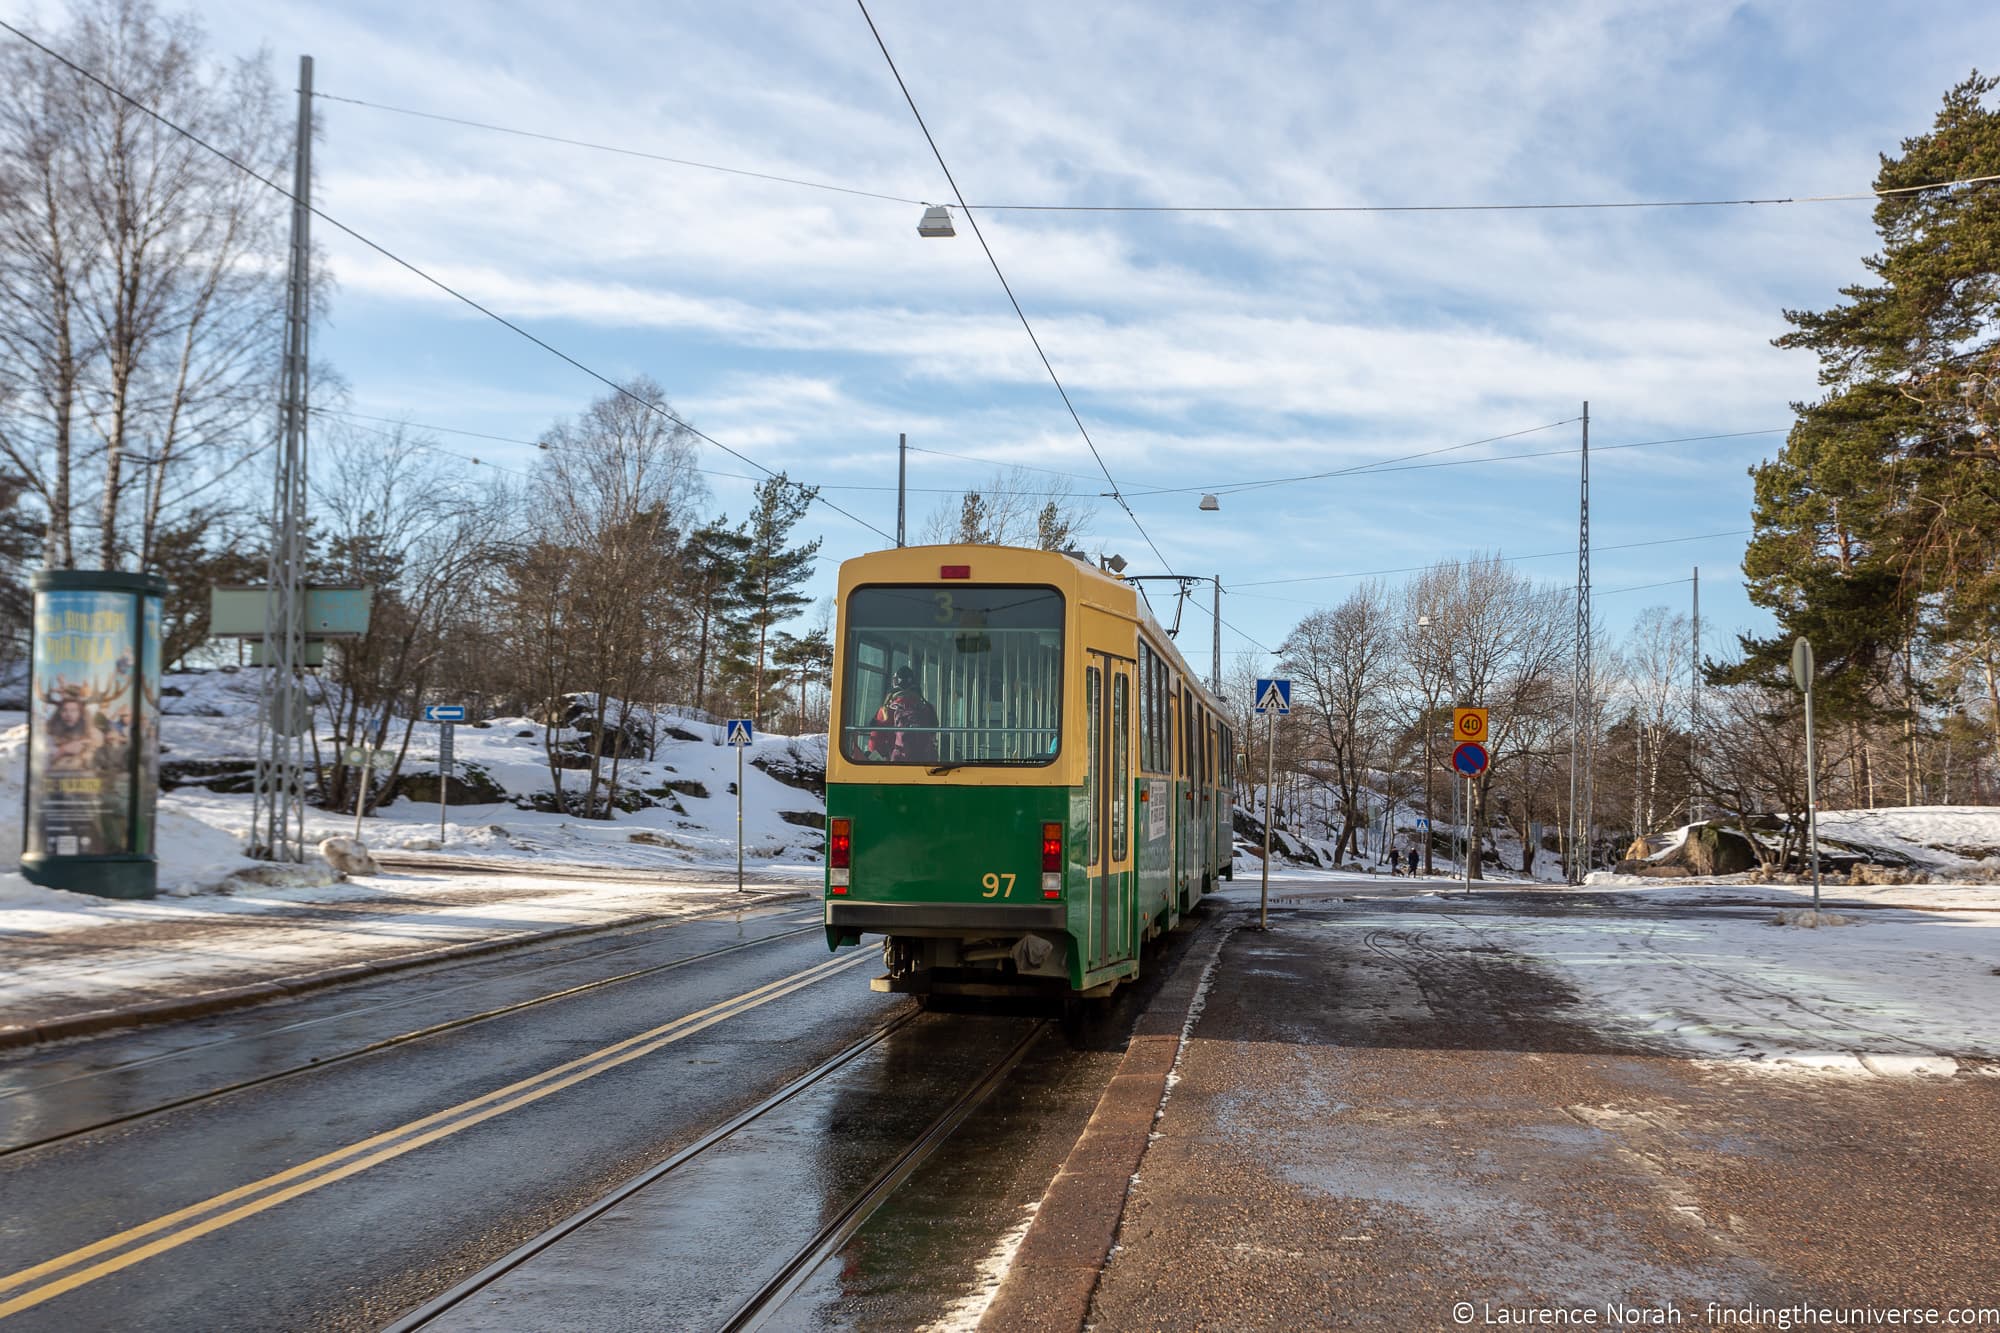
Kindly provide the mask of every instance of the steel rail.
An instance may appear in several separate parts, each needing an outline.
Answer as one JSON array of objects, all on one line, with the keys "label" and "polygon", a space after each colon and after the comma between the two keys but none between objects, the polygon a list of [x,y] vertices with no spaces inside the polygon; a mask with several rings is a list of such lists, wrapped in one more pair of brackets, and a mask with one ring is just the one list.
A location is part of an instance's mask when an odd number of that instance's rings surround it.
[{"label": "steel rail", "polygon": [[[644,977],[678,969],[738,951],[807,934],[822,928],[816,922],[608,977],[601,978],[473,1014],[405,1032],[331,1055],[191,1094],[19,1144],[0,1147],[0,1160],[236,1093],[482,1023],[486,1021]],[[136,1062],[67,1080],[18,1090],[4,1096],[24,1095],[138,1066]],[[189,1048],[152,1059],[175,1058],[209,1050],[225,1041]],[[578,961],[587,962],[647,947],[636,944]],[[556,961],[514,977],[566,964]],[[244,1040],[272,1034],[245,1034],[224,1041]],[[365,1009],[337,1015],[342,1018],[369,1011]],[[400,1005],[433,995],[392,1002]]]},{"label": "steel rail", "polygon": [[550,1227],[384,1329],[382,1333],[402,1333],[422,1327],[544,1251],[583,1226],[811,1088],[916,1019],[920,1011],[910,1008],[789,1082],[759,1102],[729,1118],[680,1150],[622,1183],[562,1221]]},{"label": "steel rail", "polygon": [[1014,1047],[927,1128],[919,1138],[886,1166],[859,1197],[823,1228],[720,1327],[727,1333],[755,1329],[776,1312],[823,1261],[843,1247],[870,1217],[993,1092],[1049,1028],[1048,1019],[1035,1023]]}]

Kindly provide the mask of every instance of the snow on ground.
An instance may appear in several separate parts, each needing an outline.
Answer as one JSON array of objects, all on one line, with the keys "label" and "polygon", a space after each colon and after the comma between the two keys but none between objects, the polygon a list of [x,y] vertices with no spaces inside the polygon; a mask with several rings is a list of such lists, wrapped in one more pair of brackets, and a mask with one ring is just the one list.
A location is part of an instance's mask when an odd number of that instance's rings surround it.
[{"label": "snow on ground", "polygon": [[1851,925],[1803,929],[1774,924],[1773,913],[1746,910],[1662,919],[1651,917],[1525,918],[1467,923],[1475,939],[1545,961],[1575,988],[1602,1030],[1620,1035],[1669,1038],[1674,1044],[1716,1057],[1887,1073],[1952,1072],[1959,1057],[2000,1058],[2000,901],[1983,911],[1867,911],[1846,914]]},{"label": "snow on ground", "polygon": [[[653,759],[620,764],[621,790],[644,792],[655,804],[602,821],[519,807],[553,790],[540,727],[524,717],[456,728],[455,756],[461,775],[476,770],[510,798],[486,804],[448,806],[441,826],[436,804],[397,799],[362,820],[361,836],[375,851],[447,852],[454,858],[671,870],[735,864],[737,756],[710,724],[684,721],[662,712],[663,731],[670,727]],[[308,889],[307,901],[338,899],[336,878],[324,865],[284,870],[243,857],[252,806],[251,795],[183,786],[161,792],[157,841],[162,895],[227,894],[279,884]],[[823,843],[824,802],[816,793],[779,781],[754,763],[761,758],[775,771],[824,770],[824,738],[761,737],[745,756],[745,859],[755,866],[814,866]],[[254,739],[260,672],[217,670],[170,674],[163,703],[162,766],[249,764]],[[20,909],[66,918],[71,929],[119,914],[96,899],[42,889],[9,872],[0,875],[0,921],[14,922]],[[19,849],[27,731],[24,713],[0,713],[0,848]],[[406,776],[436,773],[438,727],[417,725],[401,772]],[[313,809],[306,815],[309,841],[354,832],[353,815]],[[577,792],[582,774],[564,771],[565,789]]]},{"label": "snow on ground", "polygon": [[[1451,909],[1458,892],[1450,885],[1274,868],[1271,885],[1275,904],[1307,888],[1320,903],[1343,890],[1358,894],[1336,909],[1333,929],[1421,931],[1426,949],[1497,949],[1524,957],[1571,986],[1592,1026],[1612,1035],[1761,1067],[1883,1074],[1952,1073],[1968,1060],[1985,1072],[2000,1072],[2000,886],[1883,886],[1847,891],[1832,901],[1868,904],[1840,912],[1851,924],[1808,929],[1774,924],[1779,910],[1809,906],[1810,888],[1640,879],[1641,892],[1574,891],[1576,910],[1553,915],[1495,913],[1505,892],[1484,892],[1463,912]],[[1255,875],[1240,876],[1220,896],[1254,912],[1259,892]],[[1706,893],[1740,905],[1747,899],[1769,905],[1663,913],[1661,906],[1697,907]],[[1378,900],[1405,886],[1424,906],[1384,910]]]},{"label": "snow on ground", "polygon": [[[305,888],[241,887],[231,894],[140,902],[89,900],[87,908],[29,898],[0,913],[0,1026],[298,975],[362,960],[377,961],[474,942],[533,936],[557,928],[602,926],[644,917],[678,918],[714,910],[768,911],[768,896],[738,897],[728,874],[683,870],[677,879],[541,877],[530,874],[407,872],[355,878],[337,885]],[[804,889],[817,887],[811,870],[759,877],[765,884],[796,877]],[[78,897],[29,887],[34,894],[63,899]]]}]

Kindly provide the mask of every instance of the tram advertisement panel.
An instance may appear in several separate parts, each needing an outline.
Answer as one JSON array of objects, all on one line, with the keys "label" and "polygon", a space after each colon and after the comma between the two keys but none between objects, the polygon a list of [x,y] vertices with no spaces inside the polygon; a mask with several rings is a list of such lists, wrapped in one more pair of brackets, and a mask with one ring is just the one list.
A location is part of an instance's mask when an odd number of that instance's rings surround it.
[{"label": "tram advertisement panel", "polygon": [[134,617],[143,600],[128,592],[52,589],[37,594],[32,706],[42,711],[30,758],[32,775],[28,797],[26,851],[58,856],[119,854],[137,850],[131,820],[132,748],[142,725],[149,729],[147,748],[157,763],[157,724],[137,718],[137,659],[142,629],[151,639],[149,660],[157,661],[158,621],[152,616],[142,627]]}]

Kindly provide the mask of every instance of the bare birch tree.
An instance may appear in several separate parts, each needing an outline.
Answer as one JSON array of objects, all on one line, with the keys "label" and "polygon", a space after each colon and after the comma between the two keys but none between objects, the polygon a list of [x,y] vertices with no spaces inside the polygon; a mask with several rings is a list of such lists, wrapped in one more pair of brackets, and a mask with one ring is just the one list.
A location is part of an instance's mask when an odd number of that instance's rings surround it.
[{"label": "bare birch tree", "polygon": [[[150,564],[165,516],[226,482],[234,466],[264,443],[283,292],[283,198],[140,109],[26,47],[11,44],[0,56],[0,348],[20,368],[13,384],[0,384],[0,454],[24,476],[46,514],[48,560],[61,568],[88,557],[105,569]],[[219,69],[204,60],[202,31],[188,18],[163,15],[145,0],[78,0],[52,44],[145,106],[273,178],[281,174],[290,149],[272,85],[259,60]]]}]

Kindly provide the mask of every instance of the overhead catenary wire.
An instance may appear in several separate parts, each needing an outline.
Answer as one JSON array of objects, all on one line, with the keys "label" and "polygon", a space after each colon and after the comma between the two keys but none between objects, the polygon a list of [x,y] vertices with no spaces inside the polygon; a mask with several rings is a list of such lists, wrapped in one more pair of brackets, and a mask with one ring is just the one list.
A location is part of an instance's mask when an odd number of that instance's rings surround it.
[{"label": "overhead catenary wire", "polygon": [[[428,433],[432,432],[513,445],[546,453],[556,447],[547,441],[504,436],[399,417],[387,417],[327,407],[310,408],[313,415],[362,422],[372,422],[404,427],[411,432]],[[976,488],[981,495],[1040,498],[1046,491],[957,487],[898,487],[893,485],[814,482],[818,490],[894,494],[900,489],[912,494],[959,495]],[[757,476],[698,466],[692,469],[702,475],[731,480],[757,482]],[[509,471],[514,470],[472,455],[453,454],[469,461]],[[388,432],[378,432],[386,438],[390,438]],[[1077,477],[1081,474],[1057,474]]]},{"label": "overhead catenary wire", "polygon": [[[288,200],[300,203],[312,215],[435,288],[533,344],[620,395],[686,429],[690,433],[771,478],[780,475],[754,459],[712,437],[658,403],[637,394],[520,325],[503,316],[309,202],[297,200],[293,192],[10,23],[0,19],[0,29],[9,32],[103,90]],[[813,501],[892,542],[892,535],[848,510],[816,494]]]},{"label": "overhead catenary wire", "polygon": [[[1401,567],[1255,581],[1233,585],[1238,595],[1249,595],[1241,589],[1358,578],[1364,578],[1422,571],[1439,562],[1433,561],[1425,564]],[[1594,545],[1593,551],[1613,551],[1752,535],[1753,528],[1655,539],[1610,545]],[[1546,558],[1575,557],[1575,547],[1555,551],[1492,557],[1504,563]]]},{"label": "overhead catenary wire", "polygon": [[388,105],[351,97],[315,92],[314,98],[493,132],[670,164],[907,205],[925,206],[926,201],[819,181],[676,157],[649,151],[582,140],[554,134],[511,127],[438,113]]},{"label": "overhead catenary wire", "polygon": [[[1379,204],[1201,204],[963,203],[959,207],[994,212],[1140,214],[1364,214],[1691,209],[1773,206],[1862,201],[1948,188],[1988,184],[2000,180],[2000,175],[1984,175],[1858,192],[1689,199]],[[933,202],[878,191],[703,161],[339,95],[315,92],[314,97],[379,111],[663,163],[906,205],[926,206]]]},{"label": "overhead catenary wire", "polygon": [[[1417,470],[1523,461],[1544,458],[1577,455],[1579,448],[1560,449],[1428,463],[1404,463],[1403,459],[1393,458],[1300,477],[1244,484],[1240,489],[1250,489],[1292,482],[1342,477],[1360,477]],[[1592,453],[1694,442],[1744,438],[1787,432],[1789,426],[1743,431],[1638,441],[1606,446],[1592,445]],[[1224,487],[1188,487],[1129,492],[1133,498],[1167,494],[1187,494],[1199,492],[1229,493]],[[1467,444],[1402,457],[1417,458],[1472,446]],[[1473,445],[1491,441],[1476,441]]]},{"label": "overhead catenary wire", "polygon": [[895,63],[863,0],[855,1],[915,119],[994,272],[1079,432],[1112,489],[1109,495],[1124,511],[1163,568],[1171,571],[1172,567],[1126,500],[1069,396],[995,256],[956,182]]}]

